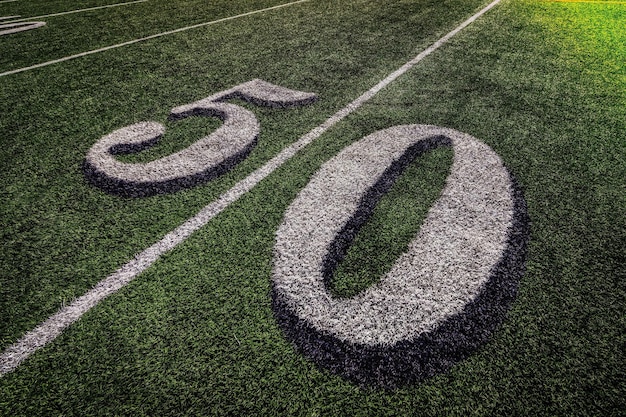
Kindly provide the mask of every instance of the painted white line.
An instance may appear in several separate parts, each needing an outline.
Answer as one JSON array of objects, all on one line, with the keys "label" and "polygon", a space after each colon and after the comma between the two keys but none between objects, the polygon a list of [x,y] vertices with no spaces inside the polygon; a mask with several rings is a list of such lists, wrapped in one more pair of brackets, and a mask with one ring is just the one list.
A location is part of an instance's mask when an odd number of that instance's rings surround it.
[{"label": "painted white line", "polygon": [[0,17],[0,21],[5,20],[12,19],[20,17],[21,16],[18,15],[14,16],[8,16]]},{"label": "painted white line", "polygon": [[9,23],[19,22],[28,20],[45,18],[77,13],[95,10],[115,7],[129,5],[137,3],[141,3],[149,0],[136,0],[130,2],[113,4],[109,5],[99,6],[90,8],[73,10],[71,11],[61,12],[52,14],[36,16],[32,17],[24,18],[10,22]]},{"label": "painted white line", "polygon": [[2,3],[15,2],[19,0],[17,0],[1,0],[0,3],[0,4]]},{"label": "painted white line", "polygon": [[130,45],[152,39],[177,33],[193,29],[207,26],[244,17],[281,8],[309,1],[311,0],[299,0],[292,2],[253,11],[208,22],[198,24],[173,30],[160,33],[137,39],[77,54],[18,69],[0,73],[0,77],[6,76],[62,62],[81,57],[106,51],[113,49]]},{"label": "painted white line", "polygon": [[387,86],[441,46],[447,41],[499,3],[501,0],[496,0],[475,14],[376,85],[333,115],[322,124],[303,136],[299,140],[282,151],[263,166],[238,183],[225,193],[202,209],[194,216],[166,235],[161,240],[137,255],[114,273],[98,283],[95,287],[76,300],[53,315],[34,329],[28,332],[14,344],[8,347],[0,356],[0,376],[12,371],[34,352],[52,341],[81,316],[105,298],[122,288],[158,260],[161,256],[174,248],[253,188],[297,153],[337,123],[360,107],[378,92]]},{"label": "painted white line", "polygon": [[21,32],[30,30],[38,28],[46,25],[46,22],[26,22],[10,23],[6,23],[0,22],[0,36]]}]

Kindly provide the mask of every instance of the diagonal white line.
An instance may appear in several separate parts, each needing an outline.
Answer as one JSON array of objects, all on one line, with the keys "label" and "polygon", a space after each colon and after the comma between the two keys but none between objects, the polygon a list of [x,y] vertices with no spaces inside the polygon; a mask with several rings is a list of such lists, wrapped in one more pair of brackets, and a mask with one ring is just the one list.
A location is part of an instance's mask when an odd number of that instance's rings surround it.
[{"label": "diagonal white line", "polygon": [[107,5],[94,7],[90,8],[73,10],[69,11],[50,14],[31,17],[18,19],[7,23],[13,23],[18,22],[35,19],[39,19],[48,17],[52,17],[65,15],[89,11],[107,8],[129,5],[137,3],[141,3],[149,0],[137,0],[129,2]]},{"label": "diagonal white line", "polygon": [[219,19],[173,30],[160,33],[105,47],[61,58],[30,66],[0,73],[0,77],[11,75],[54,64],[85,56],[102,52],[130,45],[148,40],[173,34],[193,29],[207,26],[248,16],[277,9],[309,1],[311,0],[299,0],[292,2],[283,4],[262,9],[252,11],[237,15]]},{"label": "diagonal white line", "polygon": [[15,2],[19,0],[17,0],[1,0],[0,3],[0,4],[2,3]]},{"label": "diagonal white line", "polygon": [[161,240],[137,255],[133,259],[68,306],[63,308],[5,350],[0,357],[0,376],[12,371],[35,351],[52,341],[81,316],[105,298],[119,290],[154,263],[163,255],[177,246],[259,183],[303,148],[319,137],[326,131],[361,106],[376,94],[433,52],[458,33],[500,2],[500,0],[495,0],[458,26],[369,90],[333,115],[322,124],[303,136],[299,140],[282,151],[263,166],[238,183],[225,193],[202,209],[193,217],[166,235]]}]

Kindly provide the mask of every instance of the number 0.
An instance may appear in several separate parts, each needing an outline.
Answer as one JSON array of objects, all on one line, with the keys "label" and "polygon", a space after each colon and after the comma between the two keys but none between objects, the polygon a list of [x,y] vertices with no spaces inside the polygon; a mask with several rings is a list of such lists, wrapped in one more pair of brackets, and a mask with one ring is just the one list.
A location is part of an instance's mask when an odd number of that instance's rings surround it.
[{"label": "number 0", "polygon": [[[502,318],[506,305],[514,297],[524,255],[527,223],[524,204],[520,194],[497,154],[485,144],[466,134],[450,129],[425,125],[394,126],[372,134],[345,149],[322,166],[289,207],[277,232],[272,276],[274,309],[280,325],[305,355],[333,371],[364,384],[393,386],[427,377],[447,369],[455,362],[463,358],[490,333]],[[337,299],[330,294],[328,285],[334,269],[380,197],[409,162],[426,149],[449,144],[454,152],[453,164],[440,198],[430,210],[417,236],[379,283],[350,299]]]}]

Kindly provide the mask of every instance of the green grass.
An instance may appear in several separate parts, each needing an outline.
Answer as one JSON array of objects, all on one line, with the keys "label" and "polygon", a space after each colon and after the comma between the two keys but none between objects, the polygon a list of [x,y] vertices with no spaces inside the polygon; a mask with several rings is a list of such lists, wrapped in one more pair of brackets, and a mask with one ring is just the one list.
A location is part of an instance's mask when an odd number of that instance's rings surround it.
[{"label": "green grass", "polygon": [[[626,364],[622,355],[626,345],[625,258],[626,236],[626,46],[626,5],[505,0],[505,1],[320,138],[114,296],[93,309],[55,341],[28,359],[17,371],[0,378],[0,415],[469,415],[620,415],[626,407]],[[476,1],[318,1],[182,33],[0,79],[0,347],[5,348],[64,304],[83,293],[317,125],[487,3]],[[320,165],[351,143],[379,129],[406,123],[430,123],[466,132],[492,146],[523,187],[532,224],[527,269],[505,323],[481,349],[447,373],[396,391],[364,390],[313,365],[291,346],[274,322],[269,294],[273,238],[286,208]],[[79,168],[87,151],[103,134],[145,119],[167,124],[163,145],[131,158],[157,158],[184,146],[217,126],[215,121],[196,119],[165,123],[170,110],[255,78],[320,95],[318,103],[298,109],[278,110],[249,106],[263,127],[257,148],[231,172],[205,185],[168,195],[133,200],[111,196],[87,184]],[[158,32],[273,5],[279,2],[216,2],[151,0],[147,3],[47,19],[47,27],[0,38],[0,72]],[[339,295],[353,294],[376,280],[400,252],[443,186],[452,151],[442,149],[417,159],[382,202],[352,248],[334,281]],[[108,3],[24,1],[0,4],[0,14],[38,15]],[[405,203],[406,195],[425,196],[413,206]]]}]

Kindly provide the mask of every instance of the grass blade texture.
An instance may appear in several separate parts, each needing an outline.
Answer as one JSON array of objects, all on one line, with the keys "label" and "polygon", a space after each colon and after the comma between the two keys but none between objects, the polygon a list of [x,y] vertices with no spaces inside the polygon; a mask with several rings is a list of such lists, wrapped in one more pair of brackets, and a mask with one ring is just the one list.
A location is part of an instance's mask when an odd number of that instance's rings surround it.
[{"label": "grass blade texture", "polygon": [[[121,290],[100,303],[50,343],[0,379],[0,416],[94,415],[622,415],[626,406],[626,275],[624,271],[626,240],[626,5],[620,2],[582,1],[504,0],[310,144]],[[160,37],[0,78],[0,346],[3,350],[150,246],[489,3],[479,0],[313,0]],[[490,147],[501,159],[523,193],[531,226],[524,273],[502,322],[480,347],[445,371],[421,381],[390,389],[359,385],[311,361],[284,335],[272,308],[272,272],[276,233],[290,204],[321,167],[348,146],[383,128],[424,123],[465,132]],[[287,108],[261,106],[236,96],[226,100],[255,114],[261,129],[254,146],[231,170],[196,186],[143,198],[120,197],[89,184],[82,170],[86,154],[101,137],[144,120],[162,124],[166,131],[157,145],[144,152],[116,157],[127,163],[145,163],[178,152],[221,127],[220,117],[170,118],[170,109],[197,101],[255,79],[317,95],[315,103]],[[43,18],[45,26],[0,37],[0,73],[164,32],[288,3],[275,0],[249,1],[151,0],[139,3]],[[377,284],[417,233],[446,186],[455,151],[445,146],[420,155],[407,166],[358,232],[328,287],[334,298],[351,298]],[[0,16],[38,16],[114,4],[109,0],[69,1],[0,1]]]}]

